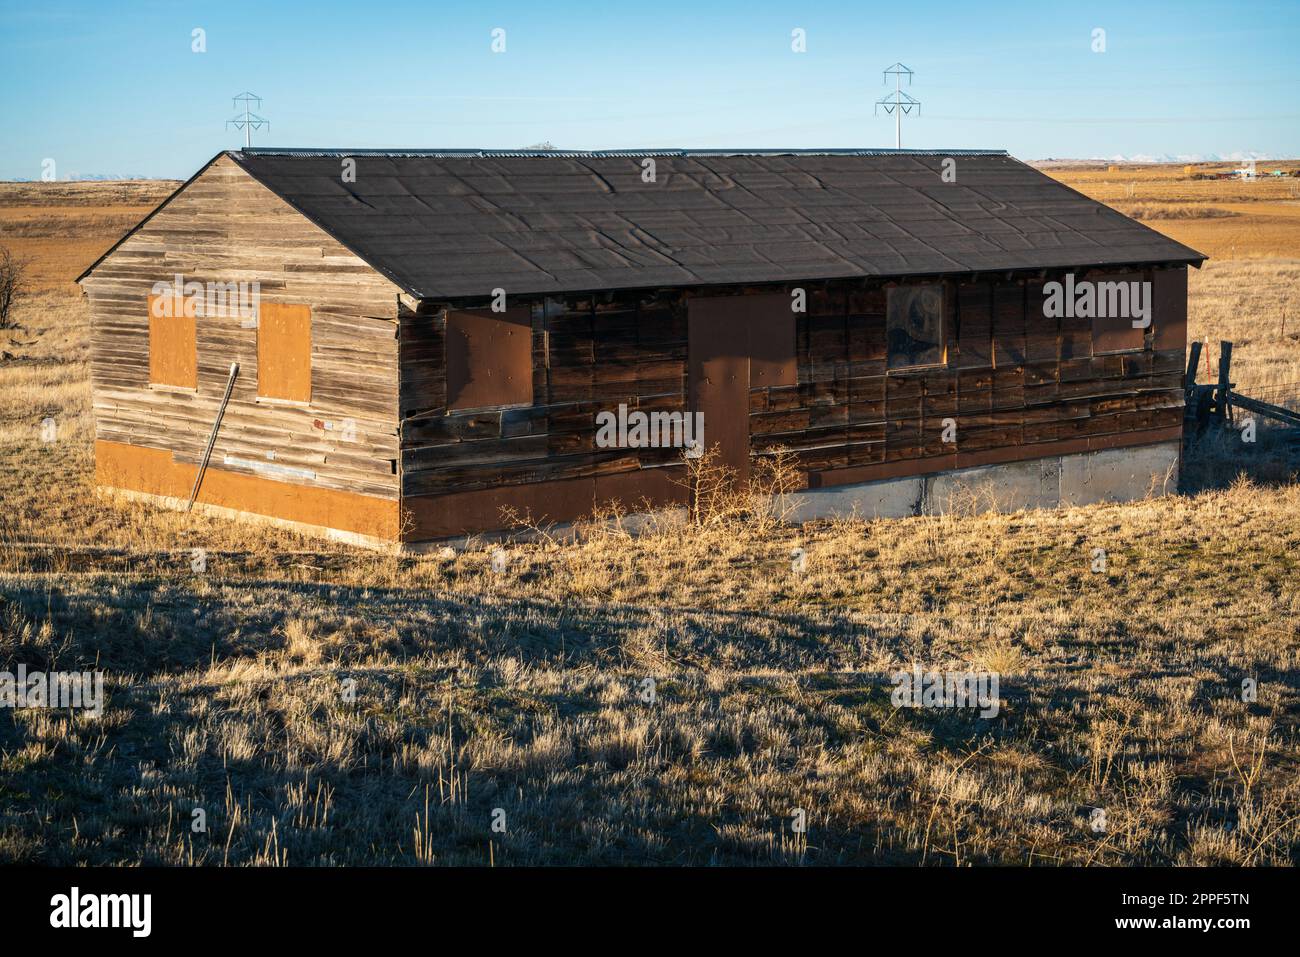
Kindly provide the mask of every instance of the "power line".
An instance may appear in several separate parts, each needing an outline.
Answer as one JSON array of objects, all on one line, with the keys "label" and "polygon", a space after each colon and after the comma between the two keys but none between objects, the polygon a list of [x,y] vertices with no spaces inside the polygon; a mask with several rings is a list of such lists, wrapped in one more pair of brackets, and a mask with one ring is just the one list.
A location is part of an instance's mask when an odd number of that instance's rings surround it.
[{"label": "power line", "polygon": [[[919,117],[921,102],[901,90],[901,78],[906,75],[910,87],[914,71],[899,62],[883,71],[886,84],[888,76],[893,75],[895,79],[895,91],[875,103],[876,111],[883,106],[887,114],[893,114],[895,118],[896,132],[896,148],[901,150],[901,118],[904,113],[910,114],[914,107]],[[874,116],[879,114],[873,110]]]},{"label": "power line", "polygon": [[242,102],[244,108],[243,113],[225,122],[227,129],[233,126],[244,131],[245,139],[245,147],[251,147],[251,134],[252,130],[270,126],[270,121],[252,112],[250,107],[255,104],[257,108],[261,109],[261,98],[249,92],[245,92],[231,99],[237,110]]}]

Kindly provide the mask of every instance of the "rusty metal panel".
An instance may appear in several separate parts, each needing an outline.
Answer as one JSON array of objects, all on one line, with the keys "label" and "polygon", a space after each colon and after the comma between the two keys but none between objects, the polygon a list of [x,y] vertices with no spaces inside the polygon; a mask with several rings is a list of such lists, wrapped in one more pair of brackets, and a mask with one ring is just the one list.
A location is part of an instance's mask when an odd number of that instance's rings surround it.
[{"label": "rusty metal panel", "polygon": [[[1100,317],[1094,314],[1092,321],[1093,355],[1144,349],[1145,329],[1133,326],[1133,317],[1129,315]],[[1104,275],[1091,279],[1095,293],[1094,310],[1100,310],[1099,300],[1103,296],[1101,283],[1124,283],[1141,282],[1147,278],[1145,273],[1134,273]]]},{"label": "rusty metal panel", "polygon": [[1186,348],[1187,330],[1187,305],[1188,271],[1186,266],[1177,268],[1155,270],[1153,274],[1153,315],[1154,337],[1153,342],[1155,350],[1182,350]]},{"label": "rusty metal panel", "polygon": [[796,333],[796,318],[791,306],[791,298],[784,294],[736,297],[743,300],[741,307],[746,315],[746,328],[749,340],[750,388],[792,386],[798,383],[795,345]]},{"label": "rusty metal panel", "polygon": [[675,465],[595,477],[595,494],[597,507],[606,507],[616,502],[631,510],[639,510],[644,507],[654,508],[687,504],[688,497],[686,470],[684,466]]},{"label": "rusty metal panel", "polygon": [[258,314],[257,351],[258,355],[257,392],[259,397],[309,403],[311,397],[311,358],[312,340],[310,307],[304,304],[283,304],[261,303]]},{"label": "rusty metal panel", "polygon": [[149,321],[149,383],[197,389],[196,301],[179,296],[170,297],[170,303],[163,297],[150,295],[148,299]]},{"label": "rusty metal panel", "polygon": [[446,323],[447,402],[449,411],[533,403],[533,387],[531,310],[527,307],[515,307],[500,313],[484,310],[448,311]]},{"label": "rusty metal panel", "polygon": [[749,345],[746,320],[748,313],[740,297],[693,298],[689,303],[688,336],[690,390],[690,411],[703,413],[704,444],[706,448],[718,447],[718,463],[734,470],[738,481],[747,481],[749,472]]},{"label": "rusty metal panel", "polygon": [[410,519],[403,531],[404,540],[417,541],[513,528],[510,513],[538,524],[568,522],[592,516],[595,507],[618,502],[632,510],[685,504],[685,469],[681,465],[612,475],[545,481],[446,494],[409,497],[403,500],[403,512]]},{"label": "rusty metal panel", "polygon": [[530,483],[439,495],[408,497],[403,500],[403,512],[408,520],[403,534],[406,541],[416,541],[507,529],[512,527],[511,515],[538,524],[569,522],[592,514],[595,502],[595,481],[590,477]]}]

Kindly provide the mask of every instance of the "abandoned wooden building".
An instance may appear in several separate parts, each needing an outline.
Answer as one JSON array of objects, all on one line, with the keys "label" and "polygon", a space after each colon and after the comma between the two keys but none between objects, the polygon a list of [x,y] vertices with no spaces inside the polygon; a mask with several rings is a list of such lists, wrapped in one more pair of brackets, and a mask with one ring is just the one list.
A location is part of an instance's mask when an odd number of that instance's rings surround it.
[{"label": "abandoned wooden building", "polygon": [[988,483],[1002,508],[1142,497],[1177,475],[1181,443],[1188,268],[1206,258],[997,151],[354,151],[253,149],[219,154],[79,277],[91,305],[97,483],[168,502],[257,516],[362,542],[423,542],[506,527],[505,507],[540,522],[568,522],[614,500],[633,508],[681,506],[689,497],[682,446],[709,447],[741,477],[773,449],[790,449],[800,474],[799,515],[906,515],[933,508],[962,482]]}]

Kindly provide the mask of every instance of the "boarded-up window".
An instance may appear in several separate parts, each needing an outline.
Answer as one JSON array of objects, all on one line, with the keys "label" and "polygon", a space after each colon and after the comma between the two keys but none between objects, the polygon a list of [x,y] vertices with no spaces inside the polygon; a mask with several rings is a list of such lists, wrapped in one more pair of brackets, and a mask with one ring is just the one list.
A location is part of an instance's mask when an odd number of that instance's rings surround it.
[{"label": "boarded-up window", "polygon": [[943,329],[943,284],[927,285],[894,287],[888,290],[887,316],[888,368],[892,370],[942,364],[944,360]]},{"label": "boarded-up window", "polygon": [[[1093,282],[1091,290],[1095,295],[1091,310],[1092,324],[1093,353],[1098,354],[1140,350],[1144,348],[1145,326],[1150,324],[1151,283],[1143,283],[1144,275],[1140,273],[1104,276]],[[1137,327],[1133,325],[1135,320],[1141,324]]]},{"label": "boarded-up window", "polygon": [[149,317],[149,380],[151,384],[197,389],[196,310],[197,300],[176,296],[152,296],[148,297]]},{"label": "boarded-up window", "polygon": [[509,405],[532,404],[532,346],[530,310],[525,306],[498,313],[487,310],[448,311],[446,323],[446,361],[448,410],[458,410]]},{"label": "boarded-up window", "polygon": [[748,308],[746,330],[749,340],[750,388],[790,386],[798,384],[795,341],[796,337],[796,318],[791,308],[789,295],[779,294],[772,296],[749,296],[741,297]]},{"label": "boarded-up window", "polygon": [[1152,275],[1153,304],[1152,308],[1154,329],[1153,346],[1154,350],[1182,350],[1186,347],[1187,335],[1187,266],[1157,270]]},{"label": "boarded-up window", "polygon": [[262,303],[259,308],[257,337],[258,357],[257,393],[259,397],[286,401],[309,402],[311,398],[311,314],[309,306],[296,304],[291,305]]}]

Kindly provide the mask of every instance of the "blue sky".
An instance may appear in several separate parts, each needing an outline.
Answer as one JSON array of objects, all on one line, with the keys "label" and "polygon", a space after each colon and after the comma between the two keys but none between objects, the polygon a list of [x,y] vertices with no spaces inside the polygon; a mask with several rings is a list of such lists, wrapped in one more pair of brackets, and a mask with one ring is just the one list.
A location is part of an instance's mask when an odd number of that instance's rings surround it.
[{"label": "blue sky", "polygon": [[[242,145],[242,134],[225,128],[236,93],[257,92],[272,127],[254,136],[255,146],[512,148],[546,141],[566,148],[893,146],[893,120],[873,113],[885,67],[900,60],[916,71],[910,93],[923,103],[920,118],[904,120],[904,147],[1005,148],[1020,157],[1300,156],[1300,3],[1028,3],[706,2],[419,2],[76,2],[0,0],[0,178],[40,178],[43,160],[53,158],[58,177],[107,174],[188,177],[217,151]],[[793,29],[806,30],[807,52],[790,49]],[[505,53],[492,53],[492,29],[505,29]],[[205,31],[207,52],[191,52],[195,28]],[[1105,53],[1092,52],[1095,28],[1105,29]]]}]

